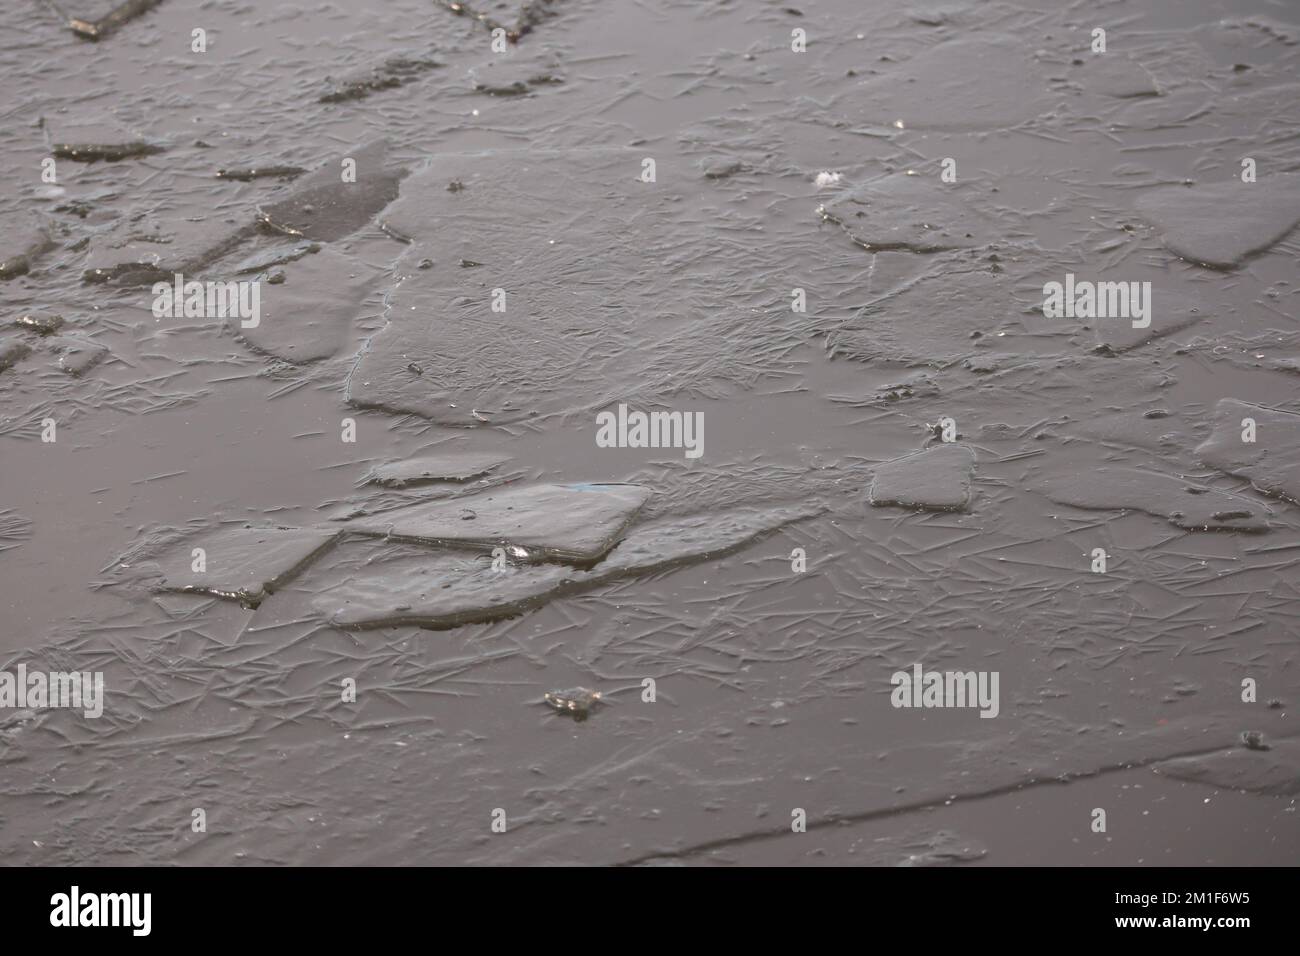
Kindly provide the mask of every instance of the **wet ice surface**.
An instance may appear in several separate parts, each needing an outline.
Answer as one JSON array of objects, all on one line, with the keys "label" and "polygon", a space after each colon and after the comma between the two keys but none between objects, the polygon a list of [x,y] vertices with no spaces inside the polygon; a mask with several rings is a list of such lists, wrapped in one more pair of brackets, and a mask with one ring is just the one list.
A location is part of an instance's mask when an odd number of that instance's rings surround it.
[{"label": "wet ice surface", "polygon": [[[0,62],[8,97],[0,144],[19,175],[0,191],[0,280],[0,590],[6,662],[105,671],[105,714],[0,712],[4,859],[40,863],[1027,863],[1294,863],[1300,846],[1291,712],[1297,649],[1296,171],[1300,163],[1295,13],[1275,5],[1129,4],[1104,56],[1090,52],[1091,6],[950,3],[925,9],[829,0],[796,16],[781,6],[488,1],[459,14],[426,0],[382,0],[315,19],[276,5],[208,10],[209,53],[190,55],[184,6],[159,4],[88,44],[39,3],[14,10]],[[926,668],[1001,672],[1000,715],[890,707],[891,673]],[[705,450],[596,448],[594,415],[614,405],[705,412]],[[262,320],[154,317],[151,283],[186,278],[261,281]],[[1152,282],[1153,318],[1043,318],[1041,287],[1065,278]],[[601,693],[590,720],[557,719],[546,693]],[[1115,839],[1085,837],[1092,806],[1109,807]],[[515,34],[506,54],[491,52],[491,22]],[[188,830],[198,793],[216,826]],[[23,315],[63,317],[58,329],[20,323]],[[490,832],[492,808],[507,809],[507,833]],[[808,833],[790,832],[794,807],[808,811]],[[955,445],[936,437],[941,418],[955,420]],[[68,11],[98,19],[115,3]]]}]

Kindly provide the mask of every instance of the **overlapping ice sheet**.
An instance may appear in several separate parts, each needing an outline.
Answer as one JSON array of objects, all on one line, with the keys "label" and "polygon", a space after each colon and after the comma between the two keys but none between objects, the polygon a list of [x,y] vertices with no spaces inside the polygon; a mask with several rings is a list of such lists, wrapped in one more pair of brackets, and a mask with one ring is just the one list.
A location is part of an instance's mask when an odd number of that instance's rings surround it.
[{"label": "overlapping ice sheet", "polygon": [[475,548],[515,547],[552,557],[582,562],[595,560],[611,548],[652,492],[636,485],[607,484],[538,484],[510,486],[471,496],[419,504],[353,520],[346,525],[348,531],[437,544],[453,544]]},{"label": "overlapping ice sheet", "polygon": [[[326,585],[312,603],[330,622],[343,627],[372,627],[403,623],[445,627],[514,614],[556,597],[624,577],[682,565],[732,551],[788,523],[811,517],[822,511],[819,506],[800,502],[770,505],[746,506],[707,513],[658,519],[633,528],[601,562],[587,571],[554,564],[495,567],[487,556],[435,553],[380,562],[339,583]],[[472,499],[458,499],[450,507]]]},{"label": "overlapping ice sheet", "polygon": [[485,452],[441,452],[377,465],[365,476],[367,482],[395,488],[438,481],[462,482],[485,474],[509,459],[507,455]]},{"label": "overlapping ice sheet", "polygon": [[[164,589],[208,594],[234,599],[255,606],[270,592],[296,574],[337,538],[339,531],[311,529],[268,529],[240,528],[221,531],[191,539],[165,556],[161,563],[162,576],[161,585]],[[194,549],[203,549],[203,570],[196,570]]]}]

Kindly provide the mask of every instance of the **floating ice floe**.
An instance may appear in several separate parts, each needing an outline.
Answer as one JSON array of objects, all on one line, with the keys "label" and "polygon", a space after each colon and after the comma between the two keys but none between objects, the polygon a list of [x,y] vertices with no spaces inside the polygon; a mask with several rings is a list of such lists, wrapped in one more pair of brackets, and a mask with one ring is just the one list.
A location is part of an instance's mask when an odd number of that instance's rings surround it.
[{"label": "floating ice floe", "polygon": [[[366,224],[398,195],[398,185],[405,172],[388,166],[388,143],[381,138],[344,151],[292,185],[287,195],[269,201],[258,208],[258,221],[273,231],[314,240],[333,241],[343,238]],[[345,181],[344,176],[346,159],[355,162],[355,181]]]},{"label": "floating ice floe", "polygon": [[929,449],[884,463],[876,467],[869,495],[870,504],[877,507],[892,506],[943,511],[965,511],[970,503],[975,457],[974,452],[964,445],[945,443]]},{"label": "floating ice floe", "polygon": [[1196,263],[1220,269],[1231,269],[1253,254],[1266,250],[1288,234],[1300,220],[1300,174],[1279,173],[1260,176],[1256,182],[1246,183],[1234,177],[1226,181],[1191,187],[1176,186],[1159,188],[1142,196],[1137,203],[1137,211],[1159,229],[1165,246],[1176,255]]},{"label": "floating ice floe", "polygon": [[[483,555],[433,553],[378,562],[344,581],[327,585],[311,602],[314,608],[336,626],[358,628],[411,624],[442,628],[514,615],[560,597],[630,576],[676,567],[731,552],[784,525],[820,514],[821,506],[800,503],[741,507],[694,515],[666,517],[632,528],[604,559],[587,570],[556,564],[502,564]],[[446,504],[452,508],[472,499],[461,498]]]},{"label": "floating ice floe", "polygon": [[[1249,479],[1254,487],[1262,492],[1300,504],[1300,415],[1230,399],[1222,399],[1215,405],[1215,422],[1213,432],[1196,450],[1197,460],[1227,473]],[[1242,440],[1246,418],[1255,422],[1253,441]]]},{"label": "floating ice floe", "polygon": [[437,481],[463,482],[486,474],[504,462],[509,460],[509,456],[484,452],[443,452],[377,465],[363,478],[365,482],[396,488]]},{"label": "floating ice floe", "polygon": [[615,544],[652,492],[636,485],[608,484],[538,484],[510,486],[475,495],[419,504],[353,520],[346,525],[348,531],[402,540],[489,549],[499,546],[513,546],[558,559],[585,562],[597,560]]},{"label": "floating ice floe", "polygon": [[[238,600],[249,606],[256,606],[272,591],[292,578],[335,541],[340,532],[332,530],[239,528],[218,531],[189,540],[165,557],[161,566],[161,589],[206,594]],[[195,555],[195,549],[202,549],[202,555]]]}]

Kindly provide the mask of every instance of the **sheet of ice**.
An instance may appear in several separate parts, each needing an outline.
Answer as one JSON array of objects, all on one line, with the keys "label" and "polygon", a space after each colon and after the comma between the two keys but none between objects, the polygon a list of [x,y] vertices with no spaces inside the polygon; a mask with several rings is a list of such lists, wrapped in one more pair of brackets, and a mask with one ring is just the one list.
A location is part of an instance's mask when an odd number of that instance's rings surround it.
[{"label": "sheet of ice", "polygon": [[1206,318],[1210,311],[1200,302],[1175,292],[1152,287],[1150,324],[1144,328],[1134,327],[1132,318],[1112,317],[1091,319],[1097,351],[1106,354],[1118,354],[1129,351],[1149,342],[1190,328]]},{"label": "sheet of ice", "polygon": [[331,103],[360,100],[375,92],[399,87],[416,79],[424,73],[442,65],[429,55],[417,54],[393,54],[379,63],[348,72],[336,78],[327,77],[325,89],[318,96],[319,101]]},{"label": "sheet of ice", "polygon": [[988,244],[1002,235],[998,223],[972,209],[967,203],[972,189],[963,185],[944,183],[936,176],[909,175],[900,172],[860,185],[818,207],[823,219],[839,225],[855,241],[870,251],[901,249],[923,253]]},{"label": "sheet of ice", "polygon": [[[753,368],[786,353],[792,344],[777,331],[762,335],[740,304],[755,297],[754,284],[742,278],[752,244],[703,227],[712,214],[682,196],[707,187],[692,171],[661,156],[656,183],[642,181],[644,149],[516,150],[439,155],[402,183],[400,197],[380,218],[386,231],[412,241],[397,267],[401,279],[387,299],[387,325],[369,339],[348,379],[347,401],[361,407],[413,413],[450,425],[500,424],[627,401],[637,394],[699,393],[753,375]],[[683,283],[686,275],[708,275],[708,282]]]},{"label": "sheet of ice", "polygon": [[838,99],[854,116],[883,127],[896,124],[905,129],[943,129],[998,128],[1018,125],[1049,110],[1055,100],[1046,81],[1046,70],[1034,56],[1034,48],[1021,39],[997,35],[980,35],[946,41],[928,48],[899,65],[882,67],[881,75],[870,77]]},{"label": "sheet of ice", "polygon": [[402,623],[441,628],[511,616],[554,599],[625,577],[689,564],[734,551],[789,523],[814,516],[823,509],[807,502],[733,508],[715,512],[662,518],[634,527],[601,562],[586,571],[555,564],[509,564],[495,570],[490,557],[434,553],[426,557],[405,557],[377,563],[340,582],[327,583],[311,605],[335,625],[346,627],[378,627]]},{"label": "sheet of ice", "polygon": [[34,218],[28,218],[11,225],[0,238],[0,280],[8,280],[28,273],[34,261],[44,252],[52,247],[54,243],[45,225]]},{"label": "sheet of ice", "polygon": [[1184,757],[1155,764],[1154,769],[1161,774],[1218,788],[1266,795],[1295,797],[1300,794],[1300,741],[1292,737],[1266,741],[1268,750],[1258,750],[1241,747],[1217,751],[1209,754]]},{"label": "sheet of ice", "polygon": [[244,329],[242,318],[232,317],[228,323],[230,329],[255,350],[292,363],[312,362],[336,354],[349,343],[353,322],[362,311],[362,304],[370,290],[369,276],[356,261],[329,247],[282,265],[283,282],[267,282],[265,272],[261,276],[259,325]]},{"label": "sheet of ice", "polygon": [[1245,183],[1236,178],[1189,187],[1180,186],[1161,188],[1144,194],[1137,202],[1137,211],[1159,229],[1165,246],[1177,255],[1190,261],[1220,269],[1232,269],[1253,254],[1266,250],[1288,234],[1300,220],[1300,173],[1261,174],[1256,182]]},{"label": "sheet of ice", "polygon": [[509,456],[485,452],[442,452],[382,464],[375,467],[364,477],[366,482],[397,488],[429,482],[446,481],[462,482],[488,473],[504,462],[509,460]]},{"label": "sheet of ice", "polygon": [[[386,140],[378,139],[341,151],[315,170],[294,183],[283,197],[271,200],[258,207],[258,221],[272,230],[294,236],[323,241],[333,241],[343,238],[365,225],[397,196],[403,171],[388,166],[388,145]],[[355,181],[345,181],[345,160],[355,161]]]},{"label": "sheet of ice", "polygon": [[[1196,449],[1197,460],[1228,473],[1249,479],[1255,489],[1300,504],[1300,415],[1225,398],[1216,403],[1213,433]],[[1255,421],[1254,442],[1243,441],[1246,418]]]},{"label": "sheet of ice", "polygon": [[1178,527],[1188,530],[1216,530],[1267,531],[1267,516],[1272,513],[1261,504],[1243,497],[1222,492],[1169,475],[1133,468],[1103,466],[1086,471],[1044,479],[1037,488],[1055,502],[1093,510],[1136,510],[1166,518]]},{"label": "sheet of ice", "polygon": [[931,275],[892,291],[868,303],[859,312],[828,335],[827,344],[832,357],[845,357],[856,361],[914,366],[946,367],[991,348],[994,343],[1005,349],[1027,330],[1027,324],[1016,304],[1013,284],[1006,275],[986,270],[963,270]]},{"label": "sheet of ice", "polygon": [[0,336],[0,372],[9,369],[31,353],[31,346],[22,338],[17,335]]},{"label": "sheet of ice", "polygon": [[458,545],[478,548],[515,547],[561,559],[585,562],[597,560],[615,544],[652,492],[636,485],[605,484],[535,485],[513,485],[472,496],[420,504],[350,521],[344,526],[350,531],[435,544]]},{"label": "sheet of ice", "polygon": [[[304,529],[239,528],[218,531],[189,540],[159,561],[162,574],[160,586],[166,590],[200,593],[235,599],[254,607],[271,592],[297,574],[335,541],[340,532],[334,530]],[[202,565],[198,564],[194,549],[203,549]]]},{"label": "sheet of ice", "polygon": [[875,507],[891,506],[942,511],[965,511],[970,504],[975,455],[969,447],[953,443],[945,443],[932,448],[884,463],[876,467],[868,501]]},{"label": "sheet of ice", "polygon": [[58,356],[58,365],[61,370],[75,376],[81,375],[106,359],[111,351],[104,345],[93,340],[77,336],[57,336],[49,339],[48,343]]}]

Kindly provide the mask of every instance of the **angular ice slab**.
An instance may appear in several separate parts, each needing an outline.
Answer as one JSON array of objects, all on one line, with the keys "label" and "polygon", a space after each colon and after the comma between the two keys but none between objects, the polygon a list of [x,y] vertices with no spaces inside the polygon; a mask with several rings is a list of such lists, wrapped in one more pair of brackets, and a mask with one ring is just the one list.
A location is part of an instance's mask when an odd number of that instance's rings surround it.
[{"label": "angular ice slab", "polygon": [[[258,219],[266,227],[288,235],[322,241],[332,241],[343,238],[368,223],[372,217],[397,197],[402,171],[387,168],[388,146],[386,140],[378,139],[342,152],[293,184],[285,196],[258,207]],[[355,160],[355,182],[346,182],[343,178],[345,158]]]},{"label": "angular ice slab", "polygon": [[944,511],[965,511],[969,505],[975,458],[973,451],[964,445],[943,444],[933,448],[886,462],[878,466],[868,496],[872,506],[894,506]]},{"label": "angular ice slab", "polygon": [[365,477],[364,482],[397,488],[418,484],[441,481],[462,482],[488,473],[504,462],[510,460],[508,456],[485,452],[443,452],[377,465]]},{"label": "angular ice slab", "polygon": [[368,567],[364,573],[325,587],[311,603],[333,625],[360,628],[407,624],[443,628],[515,615],[554,599],[632,575],[684,565],[734,551],[789,523],[814,516],[823,510],[813,503],[786,504],[738,507],[717,512],[663,518],[635,527],[600,563],[585,571],[561,565],[508,565],[496,571],[489,557],[430,553],[428,557],[405,557]]},{"label": "angular ice slab", "polygon": [[[254,607],[276,588],[291,578],[334,542],[340,532],[331,530],[305,529],[260,529],[241,528],[214,532],[186,542],[184,547],[166,556],[160,563],[164,574],[161,584],[163,589],[208,594],[237,600]],[[203,549],[203,571],[194,571],[197,561],[196,548]]]},{"label": "angular ice slab", "polygon": [[628,484],[514,485],[476,495],[419,504],[353,520],[345,525],[348,531],[433,544],[456,545],[488,549],[498,546],[515,547],[551,557],[579,562],[595,561],[612,547],[651,494],[648,489]]}]

